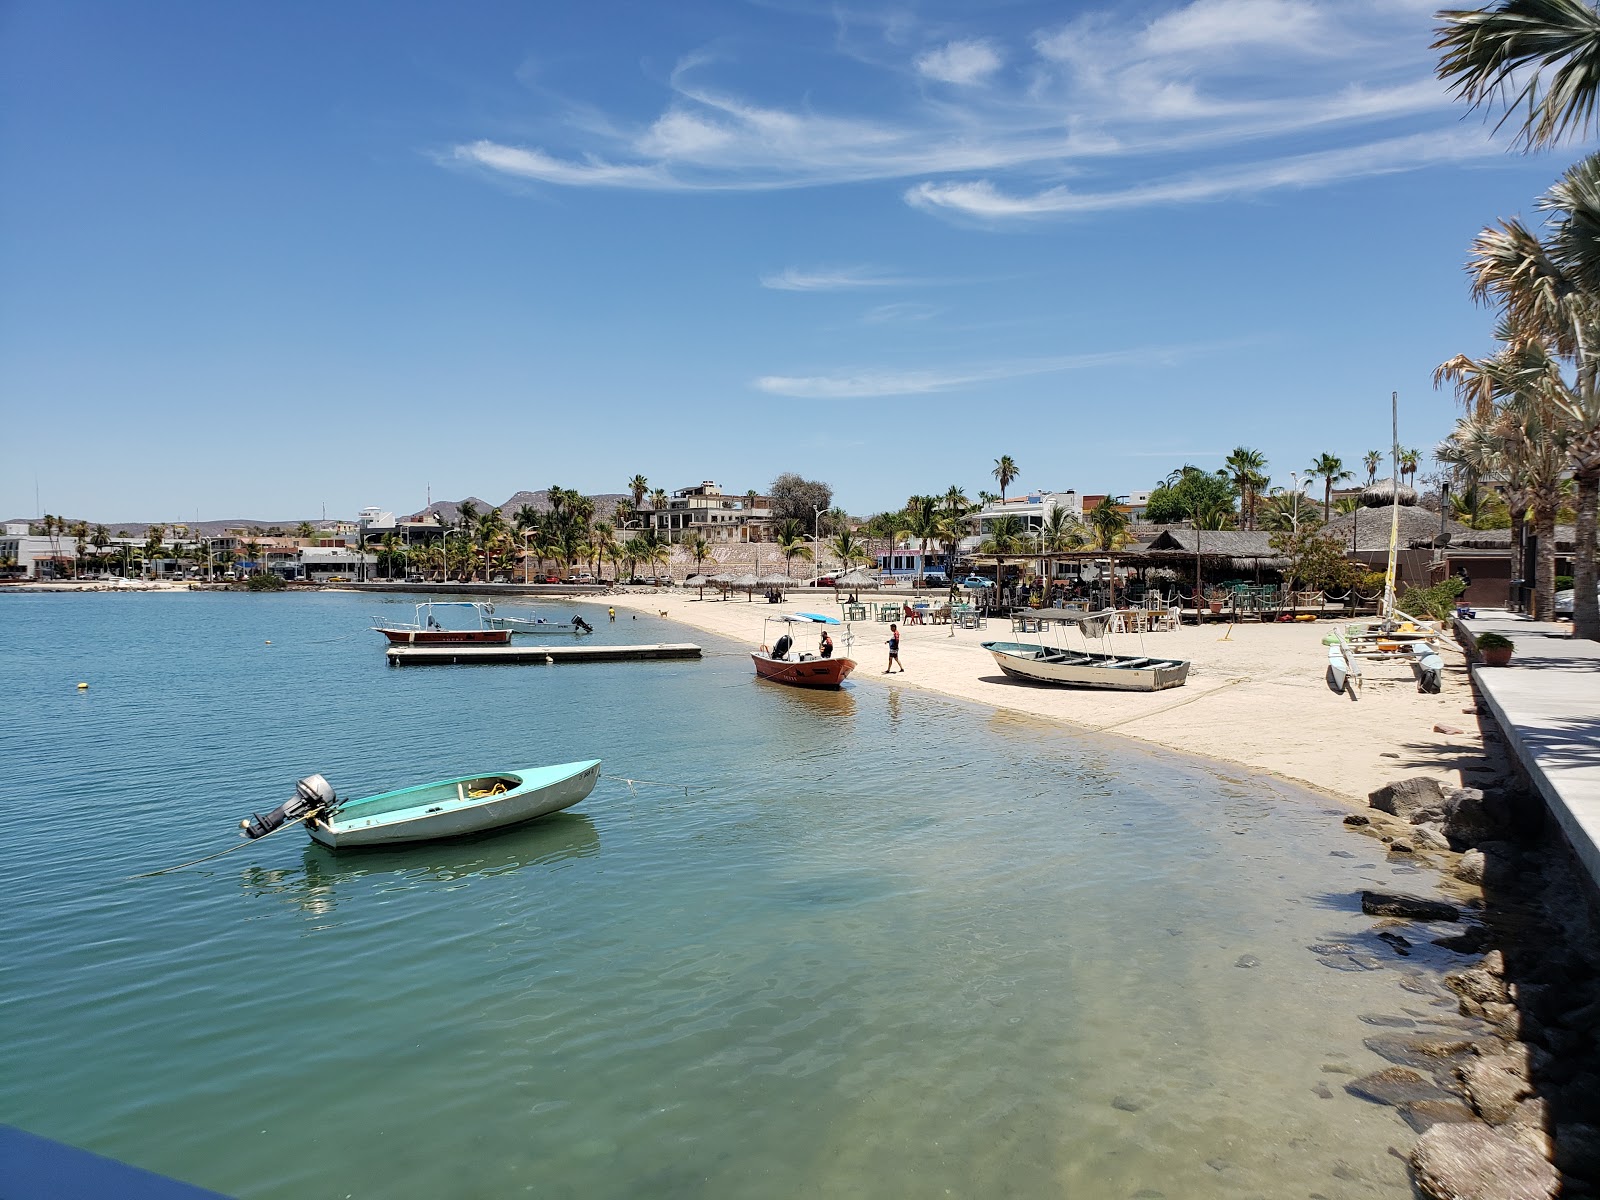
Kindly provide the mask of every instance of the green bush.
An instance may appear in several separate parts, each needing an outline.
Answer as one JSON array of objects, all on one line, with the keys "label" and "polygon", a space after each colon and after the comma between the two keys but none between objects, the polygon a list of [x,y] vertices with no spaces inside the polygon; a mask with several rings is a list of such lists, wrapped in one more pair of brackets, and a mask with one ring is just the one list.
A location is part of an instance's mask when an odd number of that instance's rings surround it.
[{"label": "green bush", "polygon": [[1514,644],[1512,640],[1494,632],[1487,632],[1475,637],[1475,646],[1479,651],[1491,649],[1514,649]]},{"label": "green bush", "polygon": [[1557,591],[1574,589],[1575,585],[1575,580],[1573,576],[1567,575],[1556,575],[1554,587]]},{"label": "green bush", "polygon": [[286,582],[282,577],[271,573],[255,573],[248,578],[245,585],[248,590],[255,591],[272,591],[281,590],[286,587]]},{"label": "green bush", "polygon": [[1399,609],[1415,617],[1443,621],[1453,616],[1457,598],[1465,591],[1466,585],[1460,578],[1452,577],[1425,589],[1410,588],[1399,598]]}]

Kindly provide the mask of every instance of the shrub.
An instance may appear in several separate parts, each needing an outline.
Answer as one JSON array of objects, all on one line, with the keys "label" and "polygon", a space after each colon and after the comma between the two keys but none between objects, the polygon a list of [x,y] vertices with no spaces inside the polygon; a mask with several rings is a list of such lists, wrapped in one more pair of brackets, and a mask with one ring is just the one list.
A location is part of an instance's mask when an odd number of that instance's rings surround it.
[{"label": "shrub", "polygon": [[1514,644],[1512,640],[1494,632],[1487,632],[1475,637],[1475,646],[1480,651],[1492,649],[1514,649]]},{"label": "shrub", "polygon": [[1567,590],[1571,590],[1575,588],[1575,580],[1573,576],[1567,575],[1556,575],[1554,587],[1556,591]]},{"label": "shrub", "polygon": [[271,573],[257,573],[250,576],[246,582],[246,589],[253,591],[270,591],[281,590],[286,587],[286,582],[282,577]]},{"label": "shrub", "polygon": [[1460,578],[1451,577],[1427,588],[1410,588],[1400,597],[1399,609],[1413,616],[1441,621],[1449,619],[1454,613],[1456,599],[1465,591],[1466,585]]}]

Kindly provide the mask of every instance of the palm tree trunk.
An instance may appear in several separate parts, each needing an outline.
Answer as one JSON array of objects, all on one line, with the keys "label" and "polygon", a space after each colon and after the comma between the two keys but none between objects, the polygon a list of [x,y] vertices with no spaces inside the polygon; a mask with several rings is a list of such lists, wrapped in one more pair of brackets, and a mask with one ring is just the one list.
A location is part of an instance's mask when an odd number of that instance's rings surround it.
[{"label": "palm tree trunk", "polygon": [[1554,619],[1554,600],[1556,563],[1555,506],[1542,504],[1535,509],[1536,565],[1536,591],[1534,616],[1536,620],[1549,621]]},{"label": "palm tree trunk", "polygon": [[1600,505],[1600,462],[1589,468],[1576,473],[1577,492],[1574,561],[1574,637],[1600,641],[1600,603],[1596,596],[1597,584],[1597,509]]}]

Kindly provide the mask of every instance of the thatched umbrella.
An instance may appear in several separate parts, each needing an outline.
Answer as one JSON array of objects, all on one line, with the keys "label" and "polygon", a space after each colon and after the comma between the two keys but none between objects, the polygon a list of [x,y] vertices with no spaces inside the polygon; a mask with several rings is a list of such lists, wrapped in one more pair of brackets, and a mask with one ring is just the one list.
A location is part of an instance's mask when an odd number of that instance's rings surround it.
[{"label": "thatched umbrella", "polygon": [[753,600],[753,589],[757,584],[757,576],[752,573],[745,573],[734,577],[729,581],[732,588],[743,588],[747,590],[747,599]]}]

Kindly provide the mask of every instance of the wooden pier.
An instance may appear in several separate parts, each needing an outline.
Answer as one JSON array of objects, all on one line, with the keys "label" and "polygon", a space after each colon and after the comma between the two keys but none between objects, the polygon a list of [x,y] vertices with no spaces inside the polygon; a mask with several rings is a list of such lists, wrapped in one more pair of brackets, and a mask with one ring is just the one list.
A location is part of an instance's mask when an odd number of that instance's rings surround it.
[{"label": "wooden pier", "polygon": [[700,646],[687,643],[662,644],[549,646],[503,645],[391,645],[386,652],[389,665],[492,664],[550,664],[625,661],[699,659],[703,654]]}]

